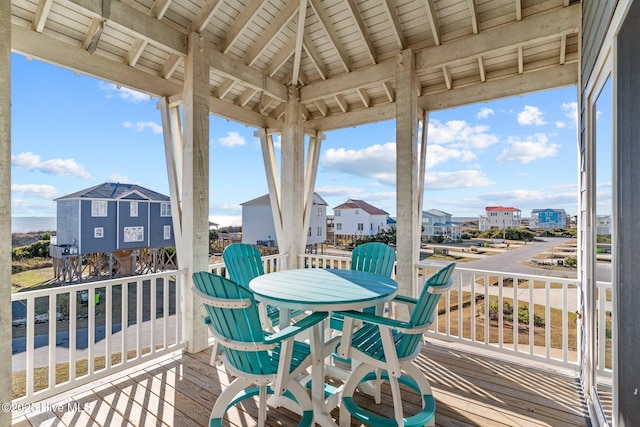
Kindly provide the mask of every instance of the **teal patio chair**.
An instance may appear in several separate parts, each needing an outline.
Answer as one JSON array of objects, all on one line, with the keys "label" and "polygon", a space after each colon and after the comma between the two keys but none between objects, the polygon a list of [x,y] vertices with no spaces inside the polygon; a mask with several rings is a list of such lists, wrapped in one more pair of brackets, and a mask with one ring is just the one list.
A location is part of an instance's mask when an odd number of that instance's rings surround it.
[{"label": "teal patio chair", "polygon": [[305,388],[297,382],[297,377],[311,365],[310,348],[308,344],[295,340],[295,335],[306,330],[327,317],[327,313],[315,313],[290,326],[270,335],[265,334],[262,328],[255,300],[252,291],[223,277],[206,272],[197,272],[193,274],[194,286],[193,291],[195,296],[203,301],[207,315],[206,320],[214,336],[218,354],[224,366],[235,378],[229,386],[220,394],[212,409],[209,426],[214,427],[222,426],[222,421],[227,410],[245,399],[258,396],[258,426],[264,427],[266,418],[266,397],[271,394],[293,401],[299,410],[300,419],[299,426],[311,426],[315,423],[311,400]]},{"label": "teal patio chair", "polygon": [[[378,242],[368,242],[354,248],[351,257],[351,270],[361,271],[379,274],[387,277],[391,277],[395,265],[396,253],[394,248],[386,244]],[[330,320],[330,328],[341,332],[343,326],[343,317],[334,313]],[[364,312],[375,313],[375,307],[364,308]]]},{"label": "teal patio chair", "polygon": [[[341,357],[351,359],[356,367],[344,385],[340,415],[340,427],[350,427],[352,416],[368,426],[396,426],[414,427],[435,424],[435,403],[428,380],[413,362],[420,352],[423,336],[433,322],[439,299],[451,287],[451,275],[455,267],[455,263],[451,263],[437,272],[427,280],[418,299],[401,296],[395,297],[394,302],[412,305],[410,320],[406,322],[375,315],[371,313],[352,311],[339,312],[345,318],[344,331],[351,331],[355,320],[362,322],[361,326],[352,333],[343,333],[338,352]],[[394,419],[389,419],[373,414],[360,407],[353,399],[354,392],[359,385],[371,381],[375,385],[373,393],[376,403],[380,403],[380,386],[382,381],[388,381],[391,389],[394,411]],[[422,411],[405,419],[400,391],[400,383],[409,387],[422,397]]]},{"label": "teal patio chair", "polygon": [[[264,274],[264,269],[261,257],[260,251],[256,248],[250,245],[241,243],[234,243],[226,247],[222,255],[229,277],[232,281],[248,289],[250,281],[254,278]],[[280,313],[277,307],[270,306],[263,304],[259,304],[263,328],[270,331],[279,324]]]}]

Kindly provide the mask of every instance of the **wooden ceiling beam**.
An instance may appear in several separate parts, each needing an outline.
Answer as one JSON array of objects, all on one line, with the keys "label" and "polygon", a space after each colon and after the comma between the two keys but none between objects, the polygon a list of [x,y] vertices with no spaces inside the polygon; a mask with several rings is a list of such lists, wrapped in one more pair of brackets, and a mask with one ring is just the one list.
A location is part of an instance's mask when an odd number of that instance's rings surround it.
[{"label": "wooden ceiling beam", "polygon": [[303,41],[305,33],[305,28],[307,8],[307,0],[300,0],[298,11],[297,29],[296,32],[294,54],[294,60],[291,84],[294,85],[298,83],[300,72],[301,59],[303,48]]},{"label": "wooden ceiling beam", "polygon": [[125,59],[128,65],[132,67],[135,67],[144,50],[148,44],[148,42],[142,39],[136,38],[133,42],[128,51]]},{"label": "wooden ceiling beam", "polygon": [[198,13],[192,22],[189,28],[188,33],[196,32],[201,34],[205,29],[214,15],[216,14],[223,2],[219,0],[206,0]]},{"label": "wooden ceiling beam", "polygon": [[566,61],[566,55],[567,41],[567,37],[568,36],[564,35],[561,37],[560,52],[560,59],[559,64],[564,65]]},{"label": "wooden ceiling beam", "polygon": [[150,15],[154,17],[159,20],[164,17],[168,9],[171,4],[172,0],[156,0],[150,11]]},{"label": "wooden ceiling beam", "polygon": [[325,80],[330,76],[326,68],[323,64],[320,56],[310,39],[310,38],[307,34],[303,41],[303,47],[309,58],[313,64],[321,78]]},{"label": "wooden ceiling beam", "polygon": [[407,48],[407,43],[400,22],[395,5],[392,0],[385,0],[381,3],[384,6],[390,21],[394,30],[394,34],[401,50]]},{"label": "wooden ceiling beam", "polygon": [[338,54],[344,68],[347,73],[352,70],[352,64],[350,59],[343,48],[334,29],[331,25],[328,17],[325,11],[320,6],[317,0],[309,0],[309,3],[313,9],[320,23],[324,29],[330,40],[334,49]]},{"label": "wooden ceiling beam", "polygon": [[169,79],[177,69],[182,58],[180,55],[170,54],[168,58],[163,65],[161,76],[166,79]]},{"label": "wooden ceiling beam", "polygon": [[516,21],[521,21],[522,19],[522,0],[515,0],[516,19]]},{"label": "wooden ceiling beam", "polygon": [[339,75],[327,80],[315,82],[300,89],[301,102],[305,102],[328,97],[345,92],[354,90],[372,84],[379,83],[395,78],[395,73],[396,65],[394,60],[382,62],[382,63],[361,68],[353,72]]},{"label": "wooden ceiling beam", "polygon": [[[159,45],[172,53],[176,53],[186,57],[188,44],[187,35],[179,31],[170,25],[144,13],[137,9],[132,7],[121,1],[112,1],[110,5],[110,13],[107,24],[135,37],[143,39],[153,44]],[[87,14],[94,18],[102,19],[102,6],[101,2],[89,0],[60,0],[63,4],[82,14]]]},{"label": "wooden ceiling beam", "polygon": [[35,15],[31,26],[32,30],[37,32],[42,33],[52,5],[54,0],[40,0],[37,6]]},{"label": "wooden ceiling beam", "polygon": [[371,107],[371,103],[370,98],[366,90],[362,88],[360,88],[356,90],[362,102],[364,107],[367,108]]},{"label": "wooden ceiling beam", "polygon": [[81,44],[81,48],[86,51],[91,43],[95,35],[100,31],[101,25],[101,19],[96,17],[91,19],[91,21],[87,31],[84,35],[83,40]]},{"label": "wooden ceiling beam", "polygon": [[264,71],[265,75],[272,76],[277,73],[280,68],[288,61],[294,53],[295,46],[296,40],[291,38],[284,47],[280,49],[278,54],[271,60],[268,66]]},{"label": "wooden ceiling beam", "polygon": [[531,71],[507,77],[494,79],[481,84],[461,87],[435,93],[428,93],[418,98],[419,107],[428,111],[433,111],[447,109],[475,103],[490,101],[498,99],[577,84],[579,72],[578,62],[569,64]]},{"label": "wooden ceiling beam", "polygon": [[367,52],[370,57],[373,64],[378,63],[378,56],[375,47],[367,29],[367,28],[354,0],[347,0],[347,4],[354,20],[359,33],[367,48]]},{"label": "wooden ceiling beam", "polygon": [[497,52],[501,50],[509,51],[525,44],[558,38],[563,34],[569,34],[578,33],[581,23],[581,4],[576,4],[569,7],[530,17],[522,21],[509,24],[493,29],[484,31],[474,36],[457,39],[446,43],[446,49],[441,49],[437,47],[429,47],[416,52],[416,70],[423,70],[442,67],[442,65],[461,60],[466,60],[470,58],[475,58],[488,52]]},{"label": "wooden ceiling beam", "polygon": [[215,96],[220,99],[222,99],[226,97],[235,84],[234,80],[229,78],[224,80],[221,85],[217,88]]},{"label": "wooden ceiling beam", "polygon": [[486,80],[486,72],[483,58],[484,57],[480,56],[478,58],[478,63],[480,78],[481,82],[485,82]]},{"label": "wooden ceiling beam", "polygon": [[245,64],[250,66],[254,64],[255,62],[273,40],[273,39],[292,18],[298,9],[300,3],[293,1],[289,1],[284,8],[270,24],[265,33],[261,35],[259,41],[252,46],[245,56]]},{"label": "wooden ceiling beam", "polygon": [[253,19],[265,0],[251,0],[247,6],[243,7],[238,17],[234,21],[234,22],[218,45],[219,50],[225,53],[229,50],[251,21]]},{"label": "wooden ceiling beam", "polygon": [[436,8],[435,10],[434,0],[425,0],[425,3],[427,11],[427,16],[432,33],[435,45],[438,46],[442,43],[441,31],[438,18]]},{"label": "wooden ceiling beam", "polygon": [[468,0],[471,17],[471,22],[474,35],[479,33],[479,26],[477,13],[476,6],[476,0]]}]

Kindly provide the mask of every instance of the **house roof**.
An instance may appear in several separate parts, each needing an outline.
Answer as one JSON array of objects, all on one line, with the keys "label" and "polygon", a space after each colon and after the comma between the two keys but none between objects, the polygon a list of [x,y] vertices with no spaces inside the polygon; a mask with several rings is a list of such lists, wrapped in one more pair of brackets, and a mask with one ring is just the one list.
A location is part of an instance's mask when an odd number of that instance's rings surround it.
[{"label": "house roof", "polygon": [[550,211],[555,212],[565,212],[565,210],[563,209],[557,209],[547,208],[545,209],[534,209],[533,208],[532,213],[546,212]]},{"label": "house roof", "polygon": [[[270,199],[269,194],[267,194],[240,204],[242,206],[270,206]],[[322,205],[326,206],[327,204],[325,200],[317,193],[314,192],[313,205]]]},{"label": "house roof", "polygon": [[171,199],[167,196],[134,184],[110,183],[104,183],[55,199],[57,201],[76,199],[98,199],[102,200],[131,199],[155,201],[165,202]]},{"label": "house roof", "polygon": [[371,215],[388,215],[387,212],[372,205],[362,200],[353,199],[349,199],[344,203],[340,205],[333,208],[334,210],[339,209],[360,209]]},{"label": "house roof", "polygon": [[[106,2],[78,0],[11,0],[11,51],[157,97],[168,97],[171,103],[181,103],[190,36],[195,33],[210,66],[208,92],[210,113],[260,128],[282,129],[289,85],[299,86],[306,130],[329,130],[395,118],[396,105],[396,62],[399,54],[410,48],[414,55],[419,108],[433,111],[578,83],[581,0],[486,0],[480,1],[458,0],[240,0],[130,0]],[[298,11],[301,3],[307,9]]]},{"label": "house roof", "polygon": [[520,212],[520,210],[516,208],[511,207],[495,206],[488,206],[484,209],[488,212],[494,211],[507,212]]},{"label": "house roof", "polygon": [[451,214],[447,213],[437,209],[430,209],[430,210],[423,212],[423,216],[425,215],[442,217],[443,216],[451,216]]}]

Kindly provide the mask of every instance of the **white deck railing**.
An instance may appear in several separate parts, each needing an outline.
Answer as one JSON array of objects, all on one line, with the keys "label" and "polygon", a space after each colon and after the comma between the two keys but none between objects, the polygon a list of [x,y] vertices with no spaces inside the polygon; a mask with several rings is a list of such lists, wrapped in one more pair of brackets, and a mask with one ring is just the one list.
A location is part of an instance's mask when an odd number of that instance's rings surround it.
[{"label": "white deck railing", "polygon": [[[263,267],[265,273],[274,272],[280,270],[286,269],[287,259],[288,258],[286,254],[277,254],[273,255],[261,256]],[[208,269],[211,273],[219,275],[228,278],[229,276],[226,270],[225,262],[221,262],[219,263],[209,264]]]},{"label": "white deck railing", "polygon": [[180,270],[58,287],[12,294],[12,302],[24,305],[25,318],[14,316],[13,341],[13,375],[25,389],[14,391],[14,402],[26,403],[42,399],[87,383],[176,350],[182,347],[180,296],[185,277],[186,270]]}]

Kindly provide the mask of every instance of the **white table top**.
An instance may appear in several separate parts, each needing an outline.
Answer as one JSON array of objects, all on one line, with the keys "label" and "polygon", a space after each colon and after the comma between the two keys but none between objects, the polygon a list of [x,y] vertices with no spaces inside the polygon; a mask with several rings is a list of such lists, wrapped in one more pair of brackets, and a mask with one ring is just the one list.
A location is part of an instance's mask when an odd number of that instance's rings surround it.
[{"label": "white table top", "polygon": [[386,302],[392,299],[396,296],[398,288],[397,283],[391,278],[372,273],[351,270],[310,268],[286,270],[259,276],[255,278],[250,282],[249,286],[259,301],[282,308],[297,310],[326,311],[356,310]]}]

